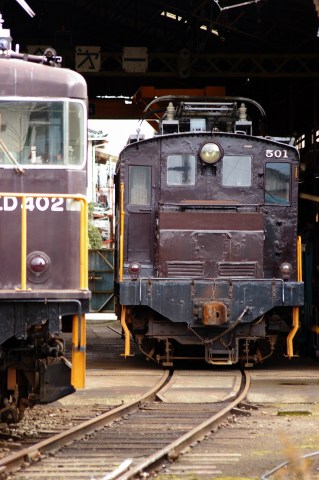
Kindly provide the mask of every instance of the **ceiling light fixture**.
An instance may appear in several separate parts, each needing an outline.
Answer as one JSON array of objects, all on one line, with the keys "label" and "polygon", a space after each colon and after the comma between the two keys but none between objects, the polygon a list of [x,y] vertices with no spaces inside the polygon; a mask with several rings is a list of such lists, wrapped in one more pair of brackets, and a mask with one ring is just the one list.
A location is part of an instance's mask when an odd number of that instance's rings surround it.
[{"label": "ceiling light fixture", "polygon": [[213,35],[219,36],[219,32],[218,31],[214,29],[209,29],[211,28],[207,27],[207,25],[201,25],[200,28],[201,30],[210,31],[210,33],[215,34]]},{"label": "ceiling light fixture", "polygon": [[182,21],[183,17],[181,16],[179,16],[175,14],[168,11],[162,11],[161,14],[161,16],[164,16],[168,18],[173,20]]}]

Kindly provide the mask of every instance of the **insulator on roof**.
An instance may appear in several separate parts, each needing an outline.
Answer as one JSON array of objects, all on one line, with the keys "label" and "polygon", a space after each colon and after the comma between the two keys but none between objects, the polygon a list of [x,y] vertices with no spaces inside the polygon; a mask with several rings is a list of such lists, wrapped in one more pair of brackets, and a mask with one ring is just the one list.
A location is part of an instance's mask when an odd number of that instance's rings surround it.
[{"label": "insulator on roof", "polygon": [[244,103],[241,103],[241,105],[239,109],[239,120],[247,120],[247,109]]},{"label": "insulator on roof", "polygon": [[167,120],[174,120],[175,113],[175,109],[172,102],[169,102],[169,103],[166,110],[166,116]]}]

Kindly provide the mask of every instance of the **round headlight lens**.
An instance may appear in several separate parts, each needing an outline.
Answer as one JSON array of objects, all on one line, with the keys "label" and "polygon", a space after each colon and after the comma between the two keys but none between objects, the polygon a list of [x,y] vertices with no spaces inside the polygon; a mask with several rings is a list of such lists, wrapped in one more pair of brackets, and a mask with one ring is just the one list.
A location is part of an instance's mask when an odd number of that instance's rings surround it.
[{"label": "round headlight lens", "polygon": [[207,143],[205,144],[204,144],[200,151],[200,156],[202,160],[206,163],[207,163],[211,164],[216,162],[221,158],[222,154],[220,147],[215,143]]}]

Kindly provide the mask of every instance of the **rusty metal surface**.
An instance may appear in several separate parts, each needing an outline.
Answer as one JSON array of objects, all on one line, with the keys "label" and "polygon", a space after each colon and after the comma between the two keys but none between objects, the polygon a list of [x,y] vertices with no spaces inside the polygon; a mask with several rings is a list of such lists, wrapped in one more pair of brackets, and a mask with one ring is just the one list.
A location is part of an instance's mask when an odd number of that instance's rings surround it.
[{"label": "rusty metal surface", "polygon": [[[243,269],[236,271],[237,275],[244,276],[247,262],[254,262],[255,267],[252,271],[251,276],[261,279],[263,270],[263,249],[264,233],[263,216],[259,213],[215,213],[211,212],[207,213],[197,212],[196,214],[187,212],[159,212],[159,242],[158,246],[159,258],[158,270],[160,277],[189,277],[191,264],[195,262],[202,266],[197,272],[193,272],[193,277],[210,278],[224,276],[220,267],[220,263],[229,262],[239,262]],[[179,248],[174,248],[177,243]]]}]

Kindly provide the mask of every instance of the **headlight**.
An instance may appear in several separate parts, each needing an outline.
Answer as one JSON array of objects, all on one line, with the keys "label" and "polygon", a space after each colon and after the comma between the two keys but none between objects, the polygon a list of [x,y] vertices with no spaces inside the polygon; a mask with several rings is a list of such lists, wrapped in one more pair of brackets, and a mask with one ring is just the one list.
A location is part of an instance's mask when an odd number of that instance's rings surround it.
[{"label": "headlight", "polygon": [[281,264],[280,269],[283,280],[289,280],[292,272],[292,266],[290,263],[286,262],[285,262]]},{"label": "headlight", "polygon": [[207,143],[202,146],[202,147],[199,153],[201,158],[205,163],[212,164],[216,162],[220,159],[222,155],[221,148],[215,143]]}]

